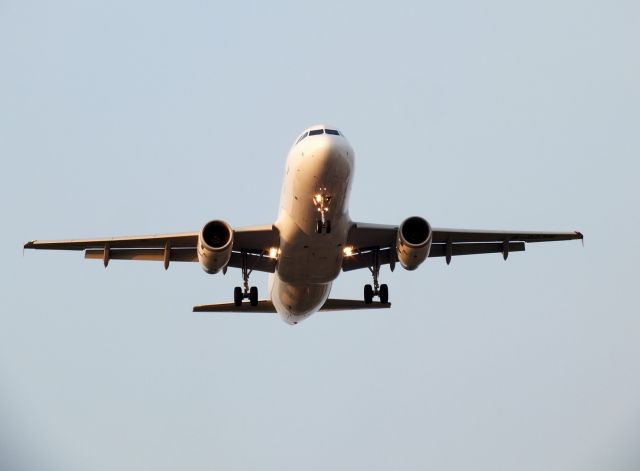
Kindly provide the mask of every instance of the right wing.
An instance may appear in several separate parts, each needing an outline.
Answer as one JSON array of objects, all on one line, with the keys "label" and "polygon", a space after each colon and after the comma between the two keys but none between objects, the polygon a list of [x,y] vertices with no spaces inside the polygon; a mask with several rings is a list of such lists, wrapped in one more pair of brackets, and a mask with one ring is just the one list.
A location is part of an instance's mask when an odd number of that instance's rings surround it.
[{"label": "right wing", "polygon": [[[428,257],[446,257],[448,263],[453,256],[493,253],[501,253],[505,259],[510,252],[524,251],[527,243],[583,239],[583,235],[578,231],[566,232],[547,232],[503,231],[453,229],[433,228],[432,244]],[[343,270],[347,271],[374,266],[377,251],[378,262],[382,265],[387,264],[393,265],[398,261],[395,249],[398,235],[399,226],[370,224],[366,223],[354,223],[350,230],[347,245],[353,248],[354,254],[343,259]]]},{"label": "right wing", "polygon": [[[183,233],[85,239],[43,241],[33,240],[24,245],[24,249],[51,250],[64,250],[85,251],[85,258],[103,260],[106,266],[111,259],[146,261],[163,261],[166,269],[171,261],[184,262],[198,262],[196,247],[199,235],[198,231]],[[265,256],[270,248],[279,246],[279,235],[277,229],[270,225],[234,228],[234,239],[231,258],[228,267],[242,268],[242,253],[247,254],[249,266],[258,271],[275,272],[276,260]]]}]

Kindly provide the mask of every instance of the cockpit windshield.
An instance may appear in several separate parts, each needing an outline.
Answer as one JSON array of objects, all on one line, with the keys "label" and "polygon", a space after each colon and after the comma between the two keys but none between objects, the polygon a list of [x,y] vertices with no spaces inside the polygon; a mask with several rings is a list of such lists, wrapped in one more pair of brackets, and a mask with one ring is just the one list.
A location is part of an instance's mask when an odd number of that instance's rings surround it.
[{"label": "cockpit windshield", "polygon": [[301,136],[300,136],[296,142],[296,144],[300,143],[304,138],[308,136],[308,132],[303,133]]},{"label": "cockpit windshield", "polygon": [[300,143],[304,139],[309,136],[313,136],[317,135],[326,134],[339,136],[343,136],[342,135],[338,130],[334,129],[329,129],[321,128],[319,129],[315,129],[305,132],[300,136],[296,142],[296,144]]}]

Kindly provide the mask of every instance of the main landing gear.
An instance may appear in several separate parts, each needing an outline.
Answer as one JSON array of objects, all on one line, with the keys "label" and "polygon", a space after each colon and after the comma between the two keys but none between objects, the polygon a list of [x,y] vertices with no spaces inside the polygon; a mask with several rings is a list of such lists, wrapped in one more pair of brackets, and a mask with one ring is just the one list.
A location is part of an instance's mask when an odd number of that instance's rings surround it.
[{"label": "main landing gear", "polygon": [[249,277],[253,269],[248,267],[247,253],[243,251],[241,254],[242,260],[242,269],[243,287],[234,287],[234,303],[236,307],[240,307],[244,299],[248,299],[251,306],[257,306],[258,302],[258,288],[254,286],[249,287]]},{"label": "main landing gear", "polygon": [[382,284],[380,285],[378,280],[380,268],[379,253],[379,249],[375,249],[373,253],[374,257],[374,264],[369,269],[373,278],[373,286],[367,283],[364,287],[364,300],[366,304],[371,304],[374,297],[379,297],[381,303],[387,304],[389,300],[389,292],[387,284]]},{"label": "main landing gear", "polygon": [[324,230],[328,235],[331,231],[331,221],[326,218],[329,208],[332,197],[327,193],[327,189],[323,186],[313,197],[313,204],[316,206],[317,210],[320,214],[320,218],[316,222],[316,233],[321,234]]}]

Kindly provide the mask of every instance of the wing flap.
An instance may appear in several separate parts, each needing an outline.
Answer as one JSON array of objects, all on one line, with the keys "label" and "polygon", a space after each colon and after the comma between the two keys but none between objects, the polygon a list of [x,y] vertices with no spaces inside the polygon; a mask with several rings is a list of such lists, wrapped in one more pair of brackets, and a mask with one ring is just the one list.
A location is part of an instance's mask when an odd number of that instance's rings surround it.
[{"label": "wing flap", "polygon": [[[375,256],[374,251],[370,250],[357,253],[350,256],[346,256],[343,258],[342,269],[344,272],[371,267],[374,265]],[[398,261],[395,249],[381,249],[378,253],[378,257],[380,265],[387,265]]]},{"label": "wing flap", "polygon": [[[124,260],[147,261],[165,261],[165,249],[109,249],[109,259]],[[172,248],[170,251],[169,260],[179,262],[198,262],[196,248]],[[85,251],[85,259],[93,259],[104,260],[106,252],[102,249],[89,249]]]},{"label": "wing flap", "polygon": [[[451,247],[451,256],[469,255],[495,253],[500,253],[504,254],[504,248],[503,243],[453,243]],[[442,257],[446,256],[446,244],[442,244],[432,244],[429,257]],[[507,253],[514,252],[525,251],[525,242],[508,242]]]},{"label": "wing flap", "polygon": [[[503,243],[453,243],[451,246],[451,256],[472,255],[478,254],[499,253],[504,254],[504,248]],[[374,265],[375,256],[374,251],[370,250],[352,255],[343,259],[343,272],[370,267]],[[385,265],[398,262],[397,255],[395,249],[381,249],[378,256],[380,265]],[[446,257],[446,244],[439,243],[437,244],[432,244],[429,257]],[[515,252],[525,251],[525,242],[508,242],[508,253]]]},{"label": "wing flap", "polygon": [[[277,260],[262,254],[258,255],[250,253],[246,253],[248,269],[263,272],[274,273],[277,265]],[[242,254],[237,252],[232,252],[228,267],[242,268]]]},{"label": "wing flap", "polygon": [[[155,261],[166,262],[165,249],[109,249],[108,256],[109,260]],[[247,253],[247,259],[249,270],[272,273],[275,272],[277,261],[269,257]],[[169,256],[168,260],[171,262],[198,262],[198,256],[195,248],[171,248],[169,251]],[[85,251],[85,259],[105,260],[105,253],[104,249],[89,249]],[[228,266],[234,268],[242,268],[242,255],[233,251]]]}]

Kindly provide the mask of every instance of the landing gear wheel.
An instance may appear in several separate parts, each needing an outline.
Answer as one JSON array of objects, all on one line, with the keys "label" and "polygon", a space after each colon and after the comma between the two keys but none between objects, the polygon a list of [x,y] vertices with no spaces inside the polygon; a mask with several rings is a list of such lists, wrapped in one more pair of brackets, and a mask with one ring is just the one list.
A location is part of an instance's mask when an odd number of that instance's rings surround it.
[{"label": "landing gear wheel", "polygon": [[323,224],[321,220],[317,220],[316,227],[316,232],[319,234],[323,233],[322,232]]},{"label": "landing gear wheel", "polygon": [[328,235],[331,231],[331,221],[329,220],[327,220],[325,224],[325,231]]},{"label": "landing gear wheel", "polygon": [[373,299],[373,289],[371,285],[367,283],[364,287],[364,300],[365,304],[371,304]]},{"label": "landing gear wheel", "polygon": [[249,297],[250,302],[251,306],[257,306],[258,302],[258,288],[254,286],[250,288]]},{"label": "landing gear wheel", "polygon": [[380,302],[384,304],[388,303],[389,296],[388,285],[386,284],[381,284],[379,290],[379,294]]},{"label": "landing gear wheel", "polygon": [[234,303],[236,307],[240,307],[242,305],[243,295],[242,289],[239,287],[235,287],[234,290]]}]

